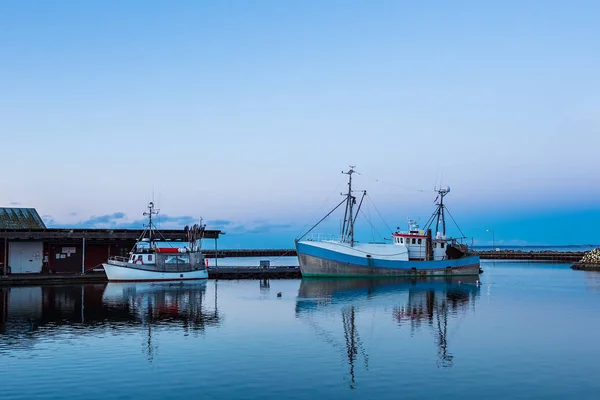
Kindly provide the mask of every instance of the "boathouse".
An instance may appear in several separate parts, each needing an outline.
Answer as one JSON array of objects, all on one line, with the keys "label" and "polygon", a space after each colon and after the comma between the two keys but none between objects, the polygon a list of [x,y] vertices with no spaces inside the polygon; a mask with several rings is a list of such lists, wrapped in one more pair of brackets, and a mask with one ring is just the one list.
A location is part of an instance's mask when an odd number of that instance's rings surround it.
[{"label": "boathouse", "polygon": [[[101,267],[101,263],[105,262],[109,256],[126,256],[144,231],[136,229],[48,228],[34,208],[0,208],[0,274],[47,273],[55,274],[64,273],[76,273]],[[186,241],[186,235],[183,229],[178,230],[161,229],[161,233],[167,241]],[[217,230],[205,230],[204,239],[215,239],[215,245],[221,231]]]}]

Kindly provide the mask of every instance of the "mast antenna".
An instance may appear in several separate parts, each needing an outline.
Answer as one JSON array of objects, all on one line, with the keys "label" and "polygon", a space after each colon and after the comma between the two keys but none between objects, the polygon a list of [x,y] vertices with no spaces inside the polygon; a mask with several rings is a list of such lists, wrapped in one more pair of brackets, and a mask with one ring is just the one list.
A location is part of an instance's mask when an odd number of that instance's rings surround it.
[{"label": "mast antenna", "polygon": [[153,238],[153,224],[152,219],[153,215],[158,215],[159,211],[159,210],[155,209],[154,204],[154,202],[150,201],[148,207],[148,211],[143,213],[144,216],[148,216],[149,218],[149,222],[148,226],[150,238],[150,242],[152,242]]},{"label": "mast antenna", "polygon": [[352,194],[352,175],[356,172],[354,169],[356,165],[350,165],[349,167],[350,169],[346,172],[342,171],[342,174],[348,175],[348,192],[345,194],[346,198],[346,207],[342,229],[341,234],[341,240],[344,241],[349,240],[351,247],[354,243],[354,225],[353,208],[356,203],[356,198]]},{"label": "mast antenna", "polygon": [[450,191],[450,187],[449,186],[445,188],[441,188],[437,190],[439,200],[438,205],[437,213],[436,230],[436,235],[439,230],[440,221],[442,225],[442,233],[445,237],[446,233],[445,210],[445,206],[443,202],[444,198]]}]

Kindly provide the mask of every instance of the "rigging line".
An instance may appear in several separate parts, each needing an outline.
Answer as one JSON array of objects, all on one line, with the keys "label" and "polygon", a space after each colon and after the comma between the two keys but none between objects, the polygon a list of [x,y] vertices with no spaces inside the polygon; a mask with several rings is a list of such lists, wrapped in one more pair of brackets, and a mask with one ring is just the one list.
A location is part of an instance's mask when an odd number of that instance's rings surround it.
[{"label": "rigging line", "polygon": [[466,237],[458,225],[450,212],[446,206],[445,208],[448,214],[457,227],[459,231],[463,237],[463,238],[467,238]]},{"label": "rigging line", "polygon": [[[371,220],[370,210],[369,203],[366,203],[368,217],[366,217],[367,220]],[[375,241],[374,236],[374,231],[372,227],[371,229],[371,233],[372,241]]]},{"label": "rigging line", "polygon": [[426,231],[428,229],[432,224],[435,217],[438,211],[437,207],[436,209],[429,219],[427,221],[424,226]]},{"label": "rigging line", "polygon": [[340,203],[325,216],[318,222],[309,229],[306,233],[296,240],[299,241],[309,233],[324,220],[330,215],[338,208],[344,203],[348,200],[347,199],[343,199]]},{"label": "rigging line", "polygon": [[[327,197],[317,210],[321,210],[323,207],[329,200],[332,196],[338,189],[341,184],[345,181],[345,177],[342,177],[339,182],[333,190]],[[309,223],[307,223],[301,228],[300,233],[305,230]],[[314,220],[315,217],[319,211],[316,211],[310,220]]]},{"label": "rigging line", "polygon": [[386,226],[389,230],[390,232],[394,232],[393,231],[386,222],[384,218],[382,216],[372,199],[368,193],[367,192],[367,196],[373,205],[373,206]]},{"label": "rigging line", "polygon": [[[379,236],[383,239],[385,240],[385,237],[379,233],[372,223],[371,222],[370,218],[367,217],[362,210],[360,212],[365,218],[371,227],[372,231],[373,233],[373,231]],[[374,242],[374,237],[372,232],[372,237]]]}]

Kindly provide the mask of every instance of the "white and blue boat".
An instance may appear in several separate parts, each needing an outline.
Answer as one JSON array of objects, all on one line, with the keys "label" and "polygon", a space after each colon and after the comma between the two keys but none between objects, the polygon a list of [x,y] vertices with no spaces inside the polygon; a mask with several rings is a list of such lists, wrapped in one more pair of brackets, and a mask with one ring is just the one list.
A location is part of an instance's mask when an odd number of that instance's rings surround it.
[{"label": "white and blue boat", "polygon": [[202,240],[204,236],[205,226],[196,224],[191,227],[185,226],[184,230],[189,241],[185,247],[174,246],[172,242],[157,240],[161,235],[152,222],[152,217],[159,212],[155,210],[153,202],[149,202],[148,212],[143,214],[149,218],[148,225],[130,253],[128,257],[112,256],[102,265],[109,281],[147,282],[154,281],[178,281],[208,279],[208,272],[205,262],[205,258],[202,252]]},{"label": "white and blue boat", "polygon": [[[354,225],[361,206],[366,195],[366,191],[362,191],[362,197],[356,209],[357,200],[352,191],[352,176],[355,172],[352,165],[348,171],[343,173],[348,175],[348,190],[344,199],[320,221],[295,242],[300,267],[303,277],[326,277],[384,276],[407,277],[444,276],[476,276],[481,272],[479,255],[471,255],[466,245],[458,243],[459,239],[447,237],[446,232],[444,197],[450,192],[449,188],[439,189],[436,209],[427,224],[427,228],[422,231],[414,221],[409,220],[409,229],[403,232],[397,231],[392,233],[392,243],[363,243],[355,240]],[[332,240],[321,240],[317,238],[302,240],[317,226],[337,209],[345,204],[343,225],[339,237]],[[435,237],[430,227],[435,219]]]}]

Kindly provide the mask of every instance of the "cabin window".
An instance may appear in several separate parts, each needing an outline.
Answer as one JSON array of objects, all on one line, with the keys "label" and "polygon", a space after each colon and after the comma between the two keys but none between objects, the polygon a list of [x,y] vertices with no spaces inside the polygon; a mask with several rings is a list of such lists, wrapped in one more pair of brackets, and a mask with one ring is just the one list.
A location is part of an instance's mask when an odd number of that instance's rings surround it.
[{"label": "cabin window", "polygon": [[418,239],[418,244],[422,244],[422,239]]},{"label": "cabin window", "polygon": [[412,238],[412,244],[416,244],[416,239],[414,238]]},{"label": "cabin window", "polygon": [[440,243],[440,247],[443,248],[444,248],[444,244],[446,243]]},{"label": "cabin window", "polygon": [[167,256],[165,260],[165,264],[185,264],[190,262],[189,255],[185,254],[181,254],[179,255],[171,255]]},{"label": "cabin window", "polygon": [[434,243],[433,246],[433,248],[437,248],[437,243]]},{"label": "cabin window", "polygon": [[137,259],[141,261],[142,261],[142,255],[138,255],[138,258]]},{"label": "cabin window", "polygon": [[403,238],[400,238],[399,241],[401,243],[403,243]]},{"label": "cabin window", "polygon": [[148,255],[148,261],[152,261],[152,255]]}]

